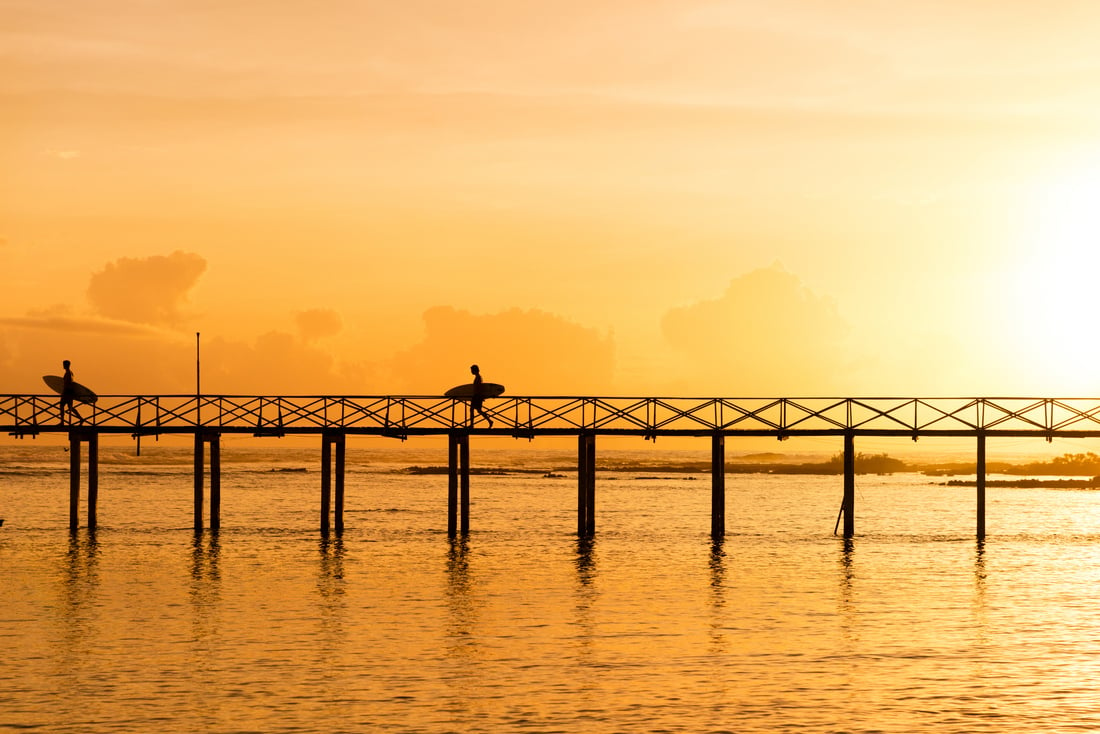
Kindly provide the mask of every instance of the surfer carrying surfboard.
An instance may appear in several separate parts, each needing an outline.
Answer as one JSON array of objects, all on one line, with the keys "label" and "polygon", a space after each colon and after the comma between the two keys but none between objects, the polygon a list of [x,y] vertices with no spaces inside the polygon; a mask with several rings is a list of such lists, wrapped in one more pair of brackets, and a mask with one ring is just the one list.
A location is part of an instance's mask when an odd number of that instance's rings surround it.
[{"label": "surfer carrying surfboard", "polygon": [[60,396],[59,405],[60,419],[63,425],[66,421],[66,417],[67,413],[75,416],[82,423],[84,419],[75,408],[75,383],[69,360],[63,360],[64,371],[63,378],[63,385]]},{"label": "surfer carrying surfboard", "polygon": [[483,407],[484,394],[482,386],[483,382],[478,365],[474,364],[469,368],[474,377],[473,383],[474,387],[473,394],[471,398],[471,405],[470,422],[472,427],[474,420],[474,412],[480,413],[488,422],[490,428],[492,428],[493,422],[491,418],[485,411]]}]

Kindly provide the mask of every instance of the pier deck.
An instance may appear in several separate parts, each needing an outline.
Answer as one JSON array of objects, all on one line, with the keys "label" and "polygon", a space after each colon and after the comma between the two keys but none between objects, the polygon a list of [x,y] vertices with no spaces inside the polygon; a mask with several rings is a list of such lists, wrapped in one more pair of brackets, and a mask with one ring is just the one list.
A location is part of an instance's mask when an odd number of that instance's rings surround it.
[{"label": "pier deck", "polygon": [[350,434],[404,438],[445,434],[449,438],[448,533],[469,532],[469,443],[471,436],[489,435],[531,439],[541,436],[576,436],[578,441],[578,535],[595,533],[596,436],[710,436],[712,451],[712,534],[725,532],[725,446],[727,437],[842,436],[845,467],[841,510],[846,538],[854,535],[855,439],[859,437],[971,437],[976,440],[977,492],[977,535],[985,535],[985,471],[986,439],[997,437],[1100,437],[1100,399],[1008,397],[1000,398],[742,398],[533,396],[488,398],[484,407],[494,423],[472,415],[468,401],[437,396],[342,396],[104,395],[93,405],[78,405],[83,420],[73,425],[61,421],[57,396],[0,394],[0,430],[19,437],[50,433],[67,433],[70,444],[70,528],[78,527],[82,443],[88,447],[88,526],[96,526],[99,436],[106,434],[127,434],[137,439],[164,434],[193,434],[195,443],[195,530],[203,530],[207,452],[209,456],[210,527],[220,524],[220,435],[245,434],[260,436],[315,435],[322,437],[321,531],[343,530],[345,440]]}]

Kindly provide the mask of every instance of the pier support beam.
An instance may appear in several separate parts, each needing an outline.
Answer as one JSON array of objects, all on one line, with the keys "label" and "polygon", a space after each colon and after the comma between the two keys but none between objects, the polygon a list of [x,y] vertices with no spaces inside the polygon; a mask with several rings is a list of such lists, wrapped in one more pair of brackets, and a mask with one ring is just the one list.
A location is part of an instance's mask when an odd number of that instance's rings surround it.
[{"label": "pier support beam", "polygon": [[712,438],[712,464],[711,531],[713,536],[720,537],[725,534],[725,435],[716,433]]},{"label": "pier support beam", "polygon": [[580,434],[578,438],[578,535],[585,536],[595,534],[595,487],[596,465],[595,434]]},{"label": "pier support beam", "polygon": [[[336,533],[342,533],[344,528],[343,516],[344,512],[346,447],[346,436],[342,433],[333,433],[325,432],[322,438],[320,517],[320,531],[326,535],[334,524]],[[335,489],[335,507],[333,513],[333,489]]]},{"label": "pier support beam", "polygon": [[220,502],[221,498],[220,475],[220,434],[196,431],[194,438],[194,531],[201,532],[204,528],[205,481],[206,467],[206,445],[210,444],[210,529],[215,530],[220,529]]},{"label": "pier support beam", "polygon": [[855,461],[854,434],[848,431],[844,436],[844,455],[843,459],[844,483],[842,507],[844,526],[843,536],[848,539],[854,535],[855,481]]},{"label": "pier support beam", "polygon": [[986,486],[986,436],[978,433],[977,440],[976,481],[977,524],[976,533],[978,539],[984,539],[986,533],[985,512]]},{"label": "pier support beam", "polygon": [[448,537],[455,537],[460,530],[459,517],[461,513],[461,531],[464,535],[469,532],[470,481],[469,476],[469,435],[465,433],[451,433],[448,438]]},{"label": "pier support beam", "polygon": [[97,521],[98,485],[98,431],[69,431],[70,470],[70,493],[69,524],[70,530],[77,530],[79,526],[79,511],[81,476],[81,442],[88,443],[88,529],[95,529]]}]

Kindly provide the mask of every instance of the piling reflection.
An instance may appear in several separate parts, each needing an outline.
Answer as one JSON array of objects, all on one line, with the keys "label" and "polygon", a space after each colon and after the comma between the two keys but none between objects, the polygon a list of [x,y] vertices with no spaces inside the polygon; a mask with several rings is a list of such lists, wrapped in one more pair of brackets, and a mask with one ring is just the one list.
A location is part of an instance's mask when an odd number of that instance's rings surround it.
[{"label": "piling reflection", "polygon": [[980,646],[984,646],[987,642],[987,577],[985,540],[979,537],[976,543],[974,563],[974,593],[973,612],[976,632],[978,636],[976,643]]},{"label": "piling reflection", "polygon": [[217,631],[216,610],[220,599],[221,579],[219,563],[220,544],[217,530],[196,532],[192,538],[191,553],[191,565],[190,598],[193,610],[193,633],[195,640],[200,642],[214,637]]},{"label": "piling reflection", "polygon": [[470,657],[476,645],[473,629],[475,625],[476,609],[472,599],[471,590],[473,579],[470,568],[468,535],[449,536],[446,568],[447,572],[447,588],[446,595],[449,620],[447,639],[448,655],[461,659]]},{"label": "piling reflection", "polygon": [[712,653],[720,653],[725,651],[726,644],[724,607],[726,603],[726,553],[724,549],[725,538],[721,535],[714,535],[711,542],[709,560],[710,580],[709,601],[712,614],[710,624],[709,634]]},{"label": "piling reflection", "polygon": [[575,635],[578,645],[578,660],[589,661],[593,653],[593,641],[595,634],[595,618],[597,613],[594,607],[598,597],[598,588],[596,584],[597,566],[595,554],[597,540],[592,536],[582,536],[577,538],[574,559],[577,583],[574,626],[576,631]]},{"label": "piling reflection", "polygon": [[70,531],[68,543],[59,575],[61,585],[59,591],[61,602],[58,606],[61,631],[57,638],[62,648],[60,657],[63,671],[78,676],[80,669],[79,662],[92,641],[90,631],[95,626],[100,582],[98,573],[99,549],[95,529]]},{"label": "piling reflection", "polygon": [[838,591],[839,589],[838,610],[842,625],[843,634],[846,641],[853,643],[857,641],[856,626],[856,620],[857,612],[855,598],[855,566],[854,561],[855,547],[854,540],[848,536],[841,540],[841,551],[839,559]]},{"label": "piling reflection", "polygon": [[346,604],[345,559],[345,548],[342,534],[331,535],[323,534],[318,543],[319,559],[316,586],[319,599],[319,619],[322,639],[326,642],[320,647],[329,652],[338,648],[345,635]]}]

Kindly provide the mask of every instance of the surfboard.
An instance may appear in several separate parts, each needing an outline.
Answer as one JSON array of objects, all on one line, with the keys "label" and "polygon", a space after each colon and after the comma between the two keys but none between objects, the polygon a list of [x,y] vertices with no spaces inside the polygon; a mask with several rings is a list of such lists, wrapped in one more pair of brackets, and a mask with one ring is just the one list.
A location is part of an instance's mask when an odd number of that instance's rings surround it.
[{"label": "surfboard", "polygon": [[[89,404],[97,402],[98,396],[92,390],[78,383],[73,382],[74,397],[76,401]],[[57,393],[61,394],[64,388],[64,380],[63,376],[47,375],[42,377],[46,384]]]},{"label": "surfboard", "polygon": [[[469,399],[474,397],[475,384],[469,383],[451,388],[444,393],[444,397],[455,398]],[[505,391],[505,387],[501,384],[485,382],[481,384],[481,394],[483,398],[499,397]]]}]

